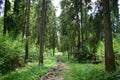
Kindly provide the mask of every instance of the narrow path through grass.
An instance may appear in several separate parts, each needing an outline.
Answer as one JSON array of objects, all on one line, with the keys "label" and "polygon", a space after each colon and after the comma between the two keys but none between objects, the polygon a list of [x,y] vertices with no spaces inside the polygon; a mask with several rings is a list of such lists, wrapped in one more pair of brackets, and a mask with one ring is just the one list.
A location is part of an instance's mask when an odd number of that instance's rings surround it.
[{"label": "narrow path through grass", "polygon": [[39,79],[41,80],[64,80],[64,74],[67,69],[67,66],[63,63],[59,62],[61,63],[56,63],[55,67],[53,68],[48,72]]}]

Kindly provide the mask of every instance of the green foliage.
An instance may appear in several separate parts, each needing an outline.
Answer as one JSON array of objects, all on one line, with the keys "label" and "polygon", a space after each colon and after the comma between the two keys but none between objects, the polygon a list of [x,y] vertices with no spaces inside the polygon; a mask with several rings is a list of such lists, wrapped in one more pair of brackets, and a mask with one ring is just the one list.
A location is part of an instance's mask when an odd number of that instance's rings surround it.
[{"label": "green foliage", "polygon": [[79,55],[75,56],[78,57],[78,61],[85,60],[91,60],[93,56],[92,52],[91,54],[87,46],[83,46],[81,52],[80,51]]},{"label": "green foliage", "polygon": [[90,51],[88,46],[86,45],[84,45],[79,52],[74,52],[69,54],[73,54],[70,56],[74,56],[74,59],[79,62],[85,61],[92,60],[92,59],[95,55],[91,52]]},{"label": "green foliage", "polygon": [[99,45],[97,46],[99,46],[96,53],[96,57],[97,55],[99,59],[102,60],[104,56],[104,45],[103,41],[100,41]]},{"label": "green foliage", "polygon": [[32,62],[34,61],[38,61],[39,55],[38,57],[39,53],[39,49],[38,46],[35,45],[31,45],[29,48],[29,61],[33,61]]},{"label": "green foliage", "polygon": [[23,45],[18,42],[20,41],[11,41],[13,40],[7,37],[0,36],[0,73],[3,73],[4,74],[13,70],[15,70],[15,68],[20,66],[20,61],[19,63],[20,56],[23,52],[23,47],[22,49]]},{"label": "green foliage", "polygon": [[[116,33],[114,34],[113,43],[113,47],[116,60],[119,60],[120,58],[120,45],[119,47],[120,43],[120,35]],[[105,53],[104,48],[104,42],[102,41],[101,40],[98,46],[97,53],[96,51],[96,56],[98,56],[100,60],[103,60],[104,54]]]},{"label": "green foliage", "polygon": [[48,61],[47,59],[45,62],[47,65],[43,66],[40,66],[36,63],[29,64],[25,67],[21,69],[19,69],[14,72],[12,72],[6,75],[2,76],[0,76],[0,80],[37,80],[49,70],[53,65],[53,62],[51,65],[51,60]]},{"label": "green foliage", "polygon": [[[21,23],[20,18],[21,20],[20,15],[17,16],[13,14],[9,14],[6,18],[7,28],[8,32],[12,38],[16,38],[18,35],[18,33],[19,35],[22,29],[22,26],[21,28],[22,24],[21,25],[22,21]],[[19,24],[18,22],[19,21]]]},{"label": "green foliage", "polygon": [[115,37],[113,40],[113,45],[115,56],[117,60],[120,59],[120,45],[119,47],[120,43],[120,34],[117,34],[116,32]]}]

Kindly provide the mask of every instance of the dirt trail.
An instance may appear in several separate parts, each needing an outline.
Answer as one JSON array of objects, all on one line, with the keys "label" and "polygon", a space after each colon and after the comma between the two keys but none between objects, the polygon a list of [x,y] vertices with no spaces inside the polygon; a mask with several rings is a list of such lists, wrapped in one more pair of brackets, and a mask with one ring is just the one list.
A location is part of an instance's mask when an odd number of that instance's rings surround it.
[{"label": "dirt trail", "polygon": [[49,73],[47,73],[40,78],[39,80],[64,80],[64,71],[66,71],[67,67],[66,68],[65,64],[60,62],[61,63],[57,63],[54,68],[49,71],[47,72]]}]

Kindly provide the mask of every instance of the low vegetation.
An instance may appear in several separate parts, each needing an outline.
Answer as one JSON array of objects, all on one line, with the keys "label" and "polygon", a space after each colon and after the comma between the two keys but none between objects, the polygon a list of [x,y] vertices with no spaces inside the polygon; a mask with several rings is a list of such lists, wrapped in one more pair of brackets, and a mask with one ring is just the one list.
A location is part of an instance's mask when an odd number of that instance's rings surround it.
[{"label": "low vegetation", "polygon": [[68,62],[67,64],[69,67],[69,68],[65,74],[65,80],[119,80],[120,78],[120,68],[116,69],[118,70],[112,73],[109,73],[105,72],[104,66],[103,62],[102,64],[96,64],[86,63],[88,64],[84,63],[86,64],[81,63],[77,63],[76,61],[76,63],[74,62],[70,63],[72,62]]},{"label": "low vegetation", "polygon": [[43,66],[37,65],[39,64],[35,62],[33,63],[28,63],[25,67],[21,68],[17,68],[16,71],[8,73],[9,74],[4,75],[0,75],[0,80],[37,80],[43,75],[49,71],[55,64],[55,63],[54,59],[56,58],[49,58],[49,61],[48,58],[46,61],[45,59],[45,64],[47,64]]}]

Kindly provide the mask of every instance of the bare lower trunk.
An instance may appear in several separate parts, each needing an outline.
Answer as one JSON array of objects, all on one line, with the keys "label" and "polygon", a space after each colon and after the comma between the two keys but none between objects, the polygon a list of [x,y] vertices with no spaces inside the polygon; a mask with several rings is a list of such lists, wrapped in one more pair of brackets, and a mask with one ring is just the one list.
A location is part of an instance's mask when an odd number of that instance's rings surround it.
[{"label": "bare lower trunk", "polygon": [[79,20],[79,16],[77,14],[77,25],[75,26],[77,26],[78,38],[78,43],[77,48],[78,46],[78,52],[80,49],[80,45],[81,47],[80,40],[80,36],[81,38],[80,33],[81,30],[79,29],[81,28]]},{"label": "bare lower trunk", "polygon": [[28,54],[29,50],[27,49],[29,49],[28,44],[28,39],[26,39],[25,51],[25,61],[27,64],[28,60]]},{"label": "bare lower trunk", "polygon": [[[83,25],[83,17],[82,4],[82,0],[80,0],[80,6],[81,18],[81,24],[80,26],[82,29]],[[82,50],[83,40],[83,29],[81,32],[81,36],[82,40],[81,48]]]},{"label": "bare lower trunk", "polygon": [[52,43],[53,49],[53,57],[55,54],[55,50],[56,40],[55,35],[56,37],[56,32],[54,28],[53,30],[53,43],[52,41],[53,45]]},{"label": "bare lower trunk", "polygon": [[42,66],[44,61],[43,60],[44,46],[44,37],[45,33],[46,19],[46,0],[43,0],[42,3],[42,14],[41,21],[40,34],[40,49],[39,62],[40,66],[41,64]]},{"label": "bare lower trunk", "polygon": [[3,35],[6,35],[7,29],[7,25],[6,20],[8,9],[10,6],[10,4],[8,0],[5,0],[5,4],[4,11],[4,22],[3,31]]},{"label": "bare lower trunk", "polygon": [[28,0],[27,3],[27,13],[26,18],[27,16],[26,20],[27,18],[26,25],[26,39],[25,52],[25,62],[29,61],[28,60],[29,52],[29,45],[28,47],[29,43],[29,33],[30,21],[30,0]]},{"label": "bare lower trunk", "polygon": [[23,11],[24,15],[25,19],[24,19],[22,27],[22,38],[24,38],[26,29],[26,24],[27,20],[26,16],[27,14],[27,10],[25,10]]},{"label": "bare lower trunk", "polygon": [[115,66],[115,62],[113,50],[112,36],[111,24],[110,17],[109,3],[109,0],[103,0],[104,15],[104,23],[105,37],[105,70],[109,72],[114,71],[115,71],[116,67]]},{"label": "bare lower trunk", "polygon": [[[81,47],[80,40],[80,28],[78,28],[78,52],[80,49],[80,45]],[[78,26],[79,26],[79,25],[78,24]]]}]

